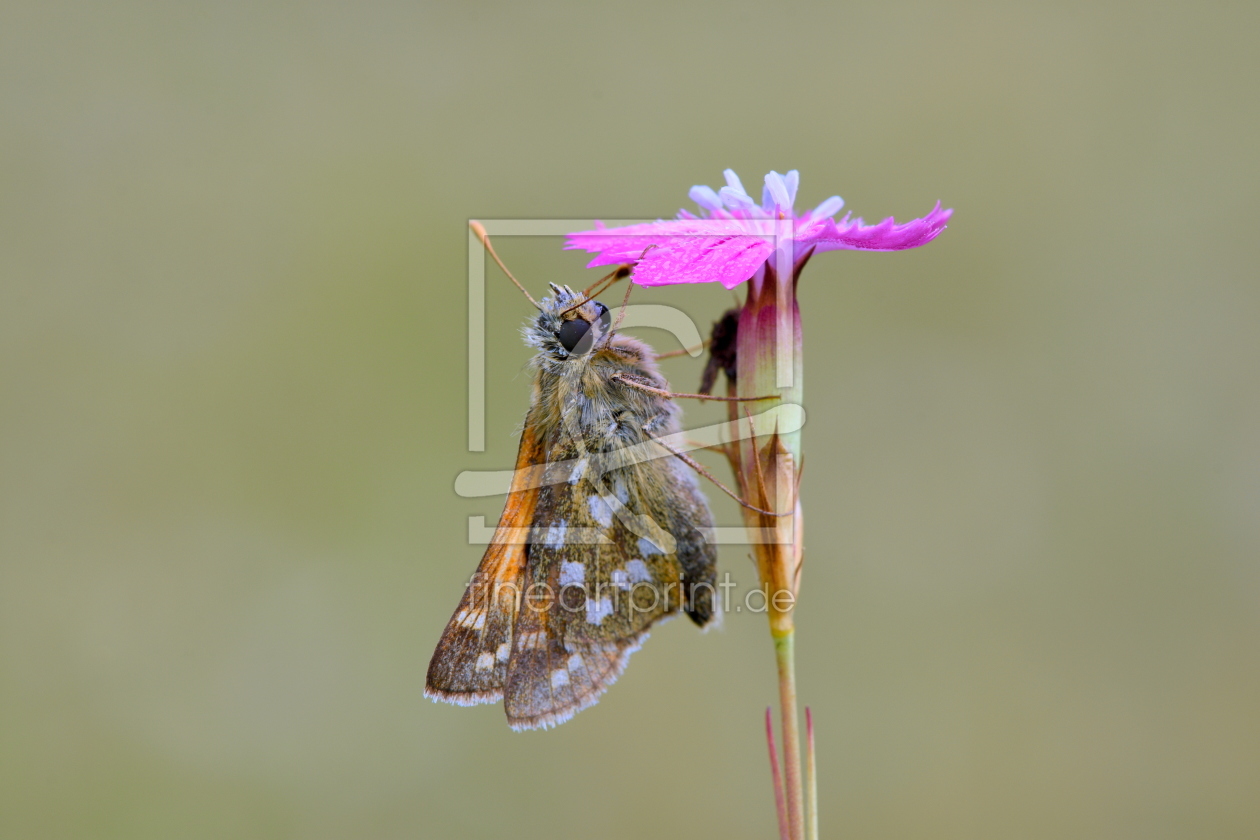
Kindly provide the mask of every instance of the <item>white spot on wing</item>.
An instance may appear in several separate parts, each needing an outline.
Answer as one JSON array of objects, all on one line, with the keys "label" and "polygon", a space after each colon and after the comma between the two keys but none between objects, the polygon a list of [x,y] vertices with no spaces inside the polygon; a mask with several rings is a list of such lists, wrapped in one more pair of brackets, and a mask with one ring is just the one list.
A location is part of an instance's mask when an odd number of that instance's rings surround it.
[{"label": "white spot on wing", "polygon": [[567,664],[570,671],[585,669],[585,664],[580,654],[574,653],[568,659]]},{"label": "white spot on wing", "polygon": [[499,645],[495,653],[495,659],[499,662],[507,662],[510,655],[510,645],[506,642]]},{"label": "white spot on wing", "polygon": [[586,457],[578,460],[571,472],[568,482],[571,485],[577,485],[580,481],[587,468],[588,463]]},{"label": "white spot on wing", "polygon": [[550,678],[551,684],[554,689],[569,684],[569,675],[567,671],[562,669],[556,669],[551,672]]},{"label": "white spot on wing", "polygon": [[611,573],[611,584],[623,590],[628,590],[630,587],[630,577],[626,570],[620,569],[614,569]]},{"label": "white spot on wing", "polygon": [[646,537],[643,537],[638,540],[638,548],[640,553],[644,555],[664,554],[667,553]]},{"label": "white spot on wing", "polygon": [[478,657],[475,664],[476,670],[487,670],[493,667],[495,659],[494,655],[488,652],[482,652]]},{"label": "white spot on wing", "polygon": [[544,544],[549,547],[555,549],[563,547],[565,543],[565,537],[567,529],[567,522],[562,519],[557,522],[549,526],[544,540]]},{"label": "white spot on wing", "polygon": [[588,623],[599,626],[604,618],[613,612],[611,600],[605,596],[597,601],[588,598],[586,604],[586,618]]},{"label": "white spot on wing", "polygon": [[629,503],[629,492],[624,482],[620,476],[614,481],[614,494],[619,501],[623,504]]},{"label": "white spot on wing", "polygon": [[562,587],[573,585],[580,586],[584,584],[585,576],[585,568],[584,564],[577,562],[563,562],[561,566],[559,584]]},{"label": "white spot on wing", "polygon": [[613,519],[613,511],[605,499],[595,494],[588,496],[588,505],[591,517],[604,528],[610,527]]},{"label": "white spot on wing", "polygon": [[653,578],[645,562],[640,559],[632,559],[626,563],[626,572],[631,583],[648,582]]}]

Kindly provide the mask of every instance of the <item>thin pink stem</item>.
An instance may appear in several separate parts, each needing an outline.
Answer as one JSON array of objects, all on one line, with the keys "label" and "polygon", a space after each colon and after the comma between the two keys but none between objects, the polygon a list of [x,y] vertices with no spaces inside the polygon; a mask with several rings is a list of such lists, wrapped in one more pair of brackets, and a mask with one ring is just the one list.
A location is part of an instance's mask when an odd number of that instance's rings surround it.
[{"label": "thin pink stem", "polygon": [[783,784],[775,742],[773,727],[772,709],[767,707],[765,720],[766,732],[773,782],[776,811],[780,834],[780,840],[791,840],[789,830],[784,794]]}]

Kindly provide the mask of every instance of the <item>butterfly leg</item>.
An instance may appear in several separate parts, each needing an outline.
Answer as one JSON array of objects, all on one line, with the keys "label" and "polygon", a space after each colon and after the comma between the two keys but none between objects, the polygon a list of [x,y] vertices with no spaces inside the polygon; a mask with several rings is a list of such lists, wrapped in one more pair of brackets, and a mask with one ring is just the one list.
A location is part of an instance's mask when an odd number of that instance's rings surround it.
[{"label": "butterfly leg", "polygon": [[[676,448],[660,437],[653,437],[653,440],[689,466],[699,474],[706,478],[742,506],[761,514],[769,516],[789,516],[791,512],[777,513],[760,508],[746,501],[718,480],[704,467],[684,452]],[[652,425],[651,421],[642,428],[650,434]]]},{"label": "butterfly leg", "polygon": [[685,355],[694,357],[701,351],[707,348],[710,344],[710,340],[706,340],[697,345],[690,347],[658,354],[655,357],[657,361],[665,359],[679,357]]}]

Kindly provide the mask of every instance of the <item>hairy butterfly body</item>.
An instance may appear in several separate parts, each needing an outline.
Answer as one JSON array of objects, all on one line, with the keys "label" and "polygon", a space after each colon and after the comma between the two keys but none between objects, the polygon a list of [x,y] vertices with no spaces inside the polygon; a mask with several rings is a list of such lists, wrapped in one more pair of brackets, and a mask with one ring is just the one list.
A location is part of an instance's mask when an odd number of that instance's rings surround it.
[{"label": "hairy butterfly body", "polygon": [[503,701],[509,724],[516,730],[555,726],[593,703],[616,680],[655,622],[682,611],[703,628],[713,620],[716,550],[703,536],[712,526],[711,514],[691,469],[652,440],[679,432],[678,409],[647,345],[612,330],[608,308],[565,287],[552,286],[553,296],[538,303],[540,314],[524,329],[526,343],[535,348],[533,390],[508,500],[493,539],[438,644],[428,669],[425,694],[433,699],[464,705]]}]

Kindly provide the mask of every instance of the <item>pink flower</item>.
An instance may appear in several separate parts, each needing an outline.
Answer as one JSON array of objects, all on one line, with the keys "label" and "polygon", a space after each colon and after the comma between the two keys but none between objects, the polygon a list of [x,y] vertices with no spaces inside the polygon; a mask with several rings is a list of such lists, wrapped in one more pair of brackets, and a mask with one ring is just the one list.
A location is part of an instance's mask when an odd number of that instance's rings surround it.
[{"label": "pink flower", "polygon": [[[835,220],[844,203],[836,195],[798,216],[794,209],[799,172],[768,173],[760,205],[748,196],[734,171],[725,170],[727,186],[717,192],[706,186],[692,187],[690,197],[701,207],[701,216],[682,210],[676,219],[609,229],[598,223],[596,230],[570,233],[565,247],[596,253],[589,267],[634,262],[633,281],[644,286],[717,281],[729,289],[750,280],[739,311],[732,358],[728,325],[720,357],[727,379],[727,395],[743,401],[726,402],[730,422],[753,421],[748,409],[776,399],[776,409],[803,406],[803,332],[795,281],[806,261],[816,252],[840,249],[894,251],[925,245],[942,232],[953,211],[937,205],[927,216],[898,226],[891,217],[873,226],[848,216]],[[743,504],[741,510],[750,533],[770,536],[751,541],[763,592],[775,594],[767,609],[780,678],[784,741],[784,771],[781,778],[772,735],[770,748],[781,837],[804,838],[807,814],[816,814],[813,796],[806,811],[804,789],[815,791],[812,722],[807,710],[808,745],[807,785],[801,780],[794,658],[794,613],[802,572],[801,430],[783,431],[776,425],[771,433],[746,437],[726,447]],[[794,596],[781,604],[780,592]]]},{"label": "pink flower", "polygon": [[875,225],[864,225],[862,218],[833,219],[845,202],[835,195],[797,216],[793,207],[800,177],[795,169],[783,175],[773,171],[766,175],[761,205],[747,195],[737,175],[729,169],[725,171],[727,186],[716,192],[707,186],[694,186],[688,195],[701,207],[702,217],[682,209],[676,219],[608,229],[597,223],[597,230],[571,233],[565,247],[596,253],[589,267],[638,261],[633,281],[645,286],[716,281],[730,289],[750,279],[780,247],[796,269],[813,253],[839,249],[893,251],[917,247],[933,240],[944,228],[953,210],[942,210],[939,202],[927,216],[899,225],[891,217]]}]

